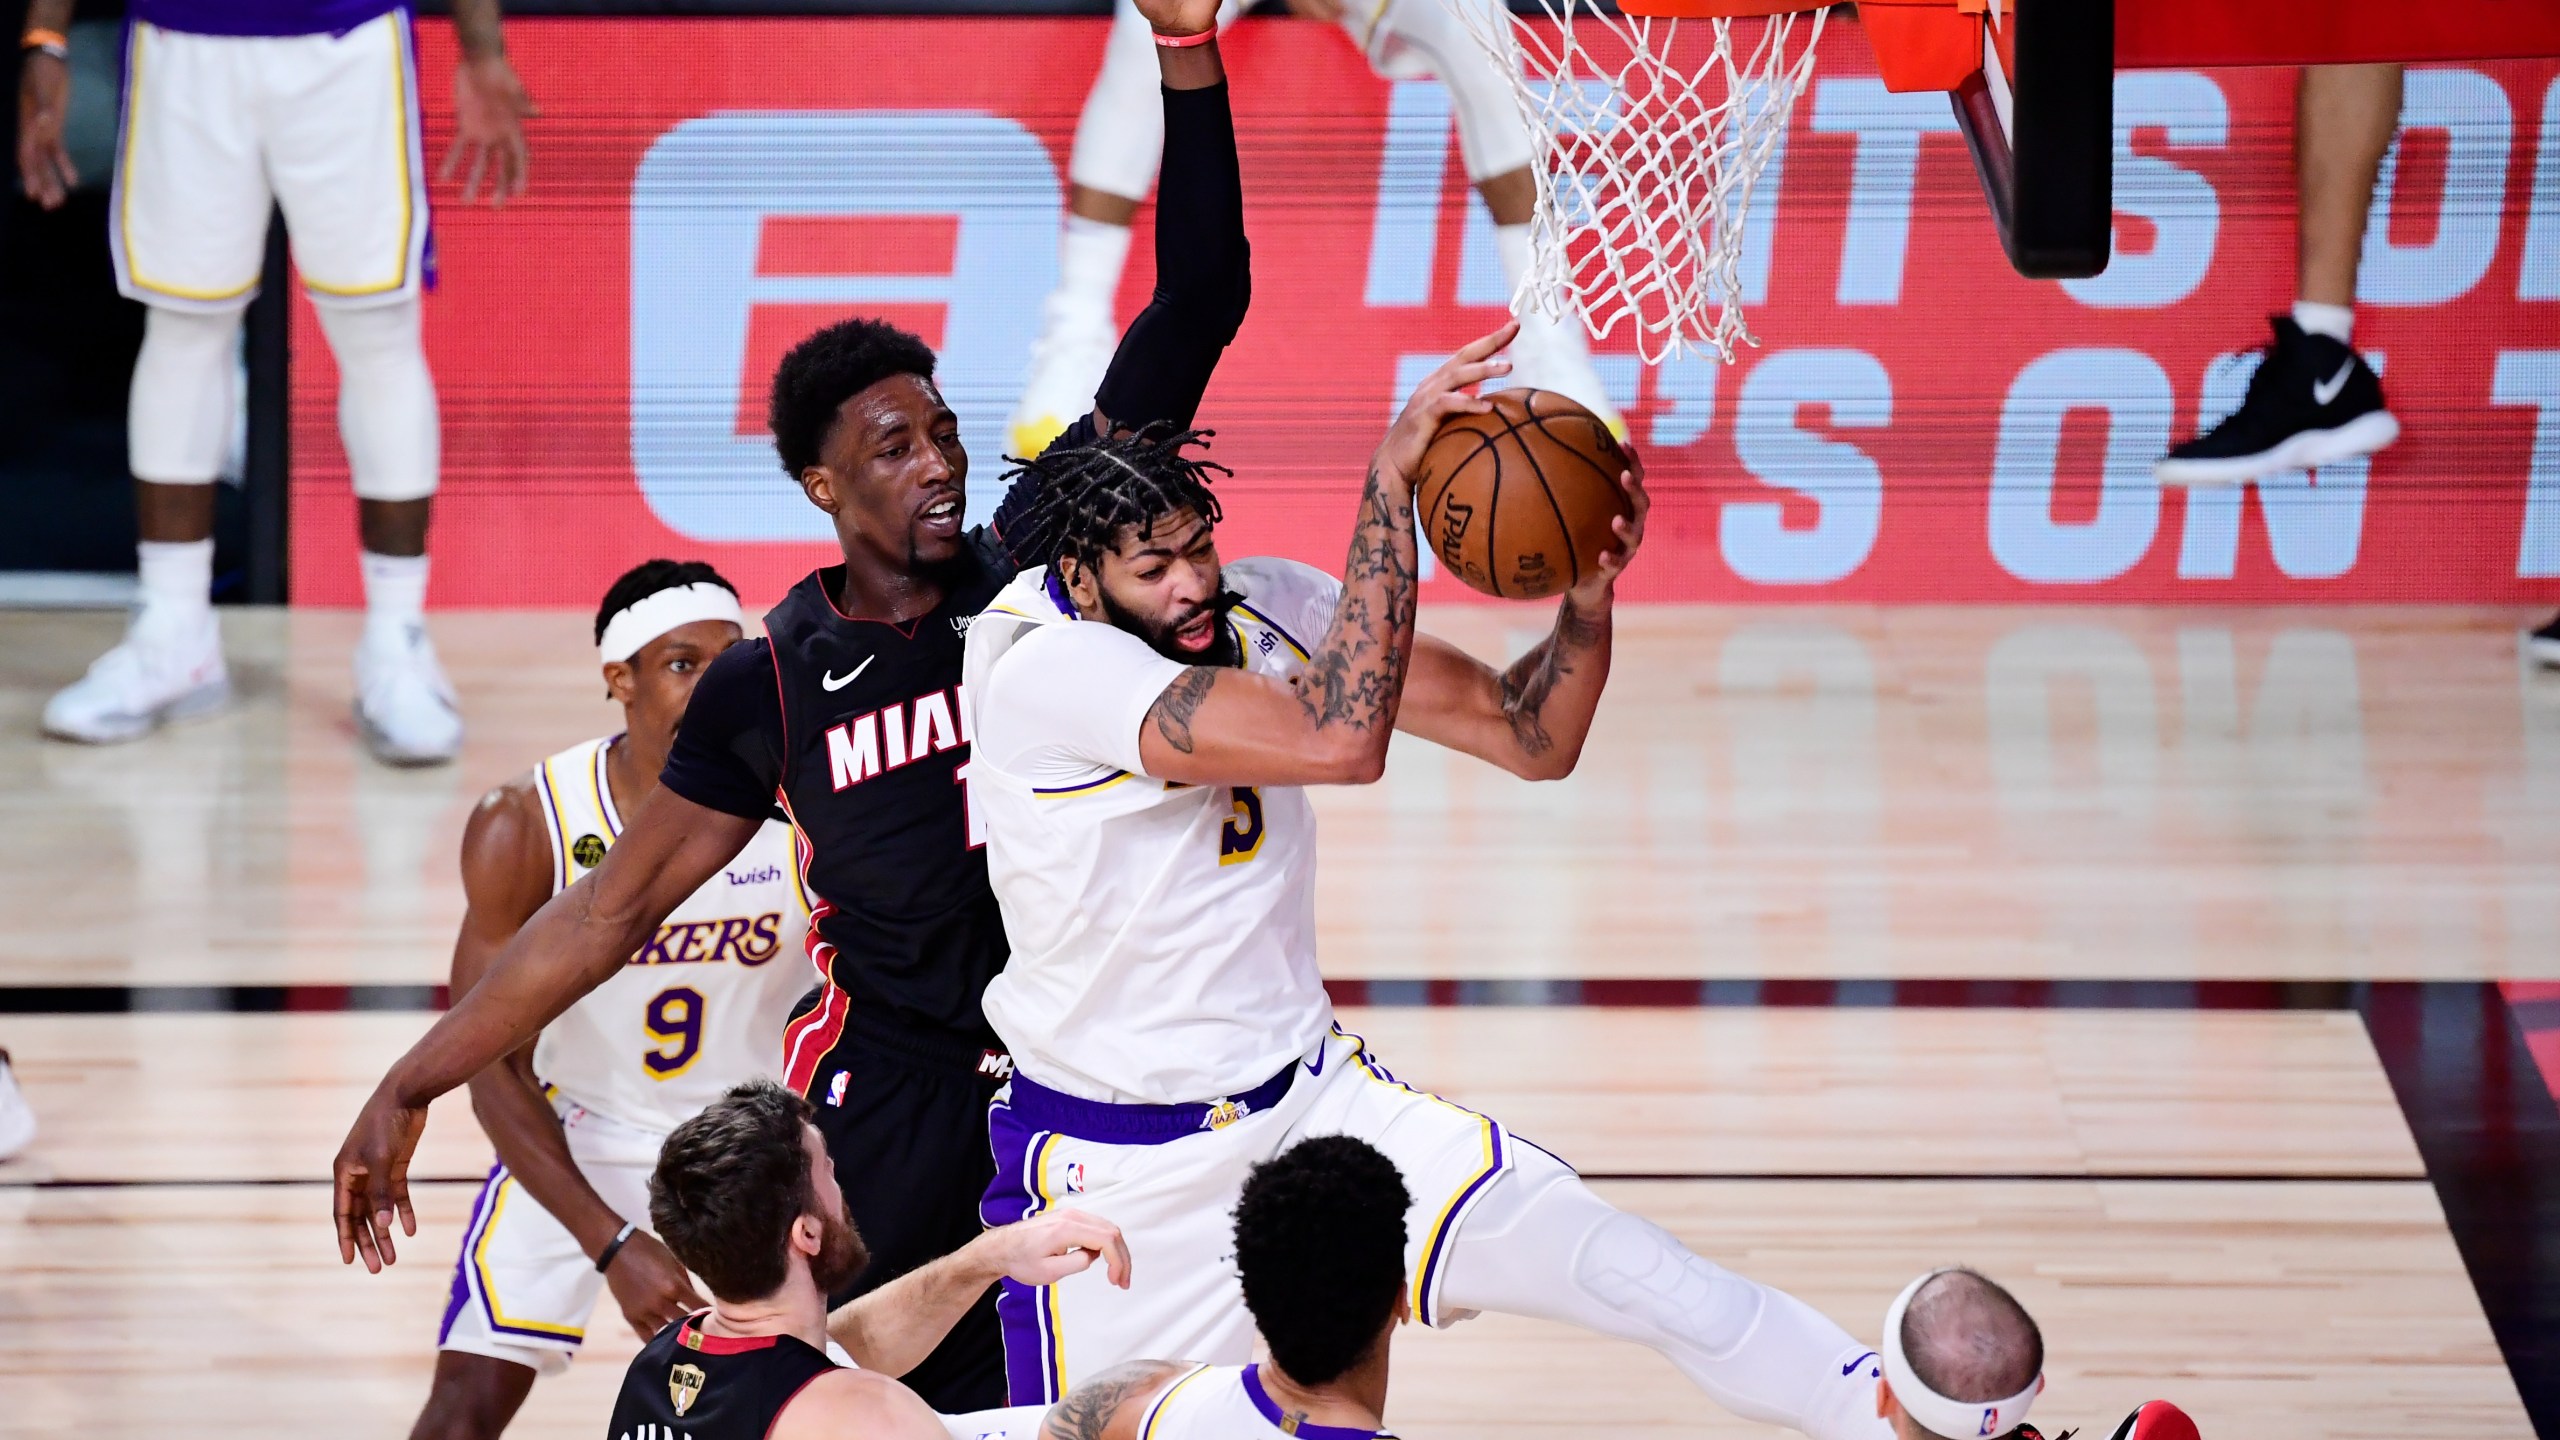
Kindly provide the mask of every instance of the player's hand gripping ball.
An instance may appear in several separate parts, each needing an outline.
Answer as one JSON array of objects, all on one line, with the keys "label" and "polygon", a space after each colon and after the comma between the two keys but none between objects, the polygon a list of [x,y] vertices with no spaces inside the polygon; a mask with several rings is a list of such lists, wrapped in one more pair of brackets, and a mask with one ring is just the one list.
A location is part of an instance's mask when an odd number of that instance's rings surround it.
[{"label": "player's hand gripping ball", "polygon": [[1591,577],[1600,557],[1621,547],[1612,522],[1634,518],[1621,476],[1635,469],[1628,455],[1597,415],[1555,392],[1521,388],[1492,392],[1489,413],[1454,415],[1441,425],[1425,450],[1415,492],[1417,535],[1446,569],[1480,592],[1502,598],[1529,600],[1554,596]]}]

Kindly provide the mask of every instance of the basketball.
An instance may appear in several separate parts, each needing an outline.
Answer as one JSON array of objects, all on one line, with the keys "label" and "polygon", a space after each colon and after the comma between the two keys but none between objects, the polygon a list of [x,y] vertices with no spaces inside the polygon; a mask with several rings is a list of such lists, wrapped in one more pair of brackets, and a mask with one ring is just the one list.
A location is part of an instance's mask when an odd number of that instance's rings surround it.
[{"label": "basketball", "polygon": [[1501,598],[1531,600],[1557,595],[1586,577],[1599,555],[1617,546],[1611,521],[1631,513],[1618,478],[1630,468],[1626,454],[1603,422],[1589,410],[1555,392],[1517,387],[1488,394],[1491,412],[1457,415],[1445,422],[1427,446],[1416,496],[1417,534],[1447,570],[1480,592]]}]

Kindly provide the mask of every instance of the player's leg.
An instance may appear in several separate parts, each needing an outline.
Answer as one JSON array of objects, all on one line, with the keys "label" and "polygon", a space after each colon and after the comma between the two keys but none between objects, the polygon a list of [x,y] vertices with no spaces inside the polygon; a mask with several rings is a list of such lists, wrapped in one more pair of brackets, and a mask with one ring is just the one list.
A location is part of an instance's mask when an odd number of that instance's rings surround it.
[{"label": "player's leg", "polygon": [[303,276],[339,373],[338,419],[359,508],[368,620],[355,658],[357,723],[371,751],[390,764],[426,764],[450,760],[464,734],[455,699],[424,626],[428,518],[440,466],[437,398],[423,351],[419,297],[425,264],[427,220],[414,81],[405,18],[394,12],[339,36],[299,37],[289,60],[275,69],[268,92],[268,164]]},{"label": "player's leg", "polygon": [[2386,407],[2378,375],[2352,345],[2357,273],[2379,168],[2395,133],[2403,86],[2400,64],[2309,66],[2301,74],[2296,113],[2297,198],[2299,241],[2298,298],[2289,315],[2276,317],[2275,335],[2238,410],[2195,439],[2173,449],[2156,470],[2163,483],[2230,483],[2371,454],[2396,440],[2400,427]]},{"label": "player's leg", "polygon": [[1492,1310],[1558,1321],[1649,1346],[1665,1355],[1718,1404],[1747,1419],[1790,1427],[1821,1440],[1890,1440],[1892,1428],[1874,1414],[1873,1353],[1831,1320],[1793,1296],[1728,1271],[1692,1253],[1661,1227],[1608,1205],[1553,1155],[1517,1142],[1514,1162],[1457,1224],[1437,1302],[1444,1314]]},{"label": "player's leg", "polygon": [[[1070,158],[1068,211],[1061,233],[1059,281],[1044,307],[1043,325],[1008,432],[1015,454],[1034,456],[1068,425],[1090,411],[1120,334],[1113,308],[1131,241],[1130,229],[1137,207],[1153,186],[1164,141],[1159,69],[1149,26],[1129,0],[1118,0],[1100,71],[1081,114]],[[1221,27],[1234,22],[1240,0],[1228,0],[1219,13]]]},{"label": "player's leg", "polygon": [[428,1396],[411,1428],[409,1440],[497,1440],[527,1397],[539,1372],[526,1365],[455,1350],[440,1351]]},{"label": "player's leg", "polygon": [[1872,1366],[1857,1363],[1867,1352],[1842,1329],[1792,1297],[1732,1274],[1690,1253],[1661,1228],[1605,1204],[1553,1155],[1517,1141],[1489,1118],[1400,1084],[1353,1037],[1336,1036],[1315,1102],[1295,1129],[1302,1134],[1349,1133],[1371,1142],[1399,1166],[1414,1201],[1408,1224],[1408,1301],[1413,1317],[1438,1327],[1487,1309],[1560,1321],[1657,1348],[1720,1404],[1747,1418],[1792,1427],[1821,1440],[1890,1440],[1891,1430],[1874,1415]]},{"label": "player's leg", "polygon": [[538,1376],[562,1373],[581,1342],[604,1281],[573,1236],[526,1192],[503,1167],[493,1167],[466,1226],[438,1337],[439,1358],[430,1391],[411,1432],[417,1440],[493,1440],[511,1420]]},{"label": "player's leg", "polygon": [[[1132,1359],[1172,1356],[1209,1363],[1244,1363],[1254,1356],[1254,1331],[1232,1263],[1231,1213],[1250,1165],[1276,1151],[1289,1126],[1279,1112],[1248,1118],[1218,1131],[1192,1128],[1114,1144],[1068,1132],[1095,1129],[1088,1114],[1066,1117],[1025,1108],[1025,1085],[1018,1079],[1006,1098],[990,1108],[987,1125],[996,1168],[980,1213],[987,1226],[1005,1225],[1058,1206],[1070,1206],[1116,1223],[1129,1239],[1135,1272],[1129,1289],[1114,1288],[1097,1266],[1046,1288],[1003,1282],[1000,1297],[1010,1396],[1015,1406],[1051,1403],[1081,1381]],[[1144,1108],[1094,1106],[1105,1111]]]},{"label": "player's leg", "polygon": [[[832,1304],[866,1293],[966,1244],[980,1232],[976,1210],[993,1169],[985,1141],[985,1105],[995,1083],[956,1067],[939,1067],[889,1054],[849,1037],[833,1047],[811,1076],[807,1092],[852,1217],[872,1256],[868,1268]],[[1007,1403],[1002,1344],[992,1291],[961,1319],[929,1355],[901,1379],[938,1412],[994,1409]]]},{"label": "player's leg", "polygon": [[164,722],[212,710],[228,700],[229,686],[210,598],[215,490],[238,416],[240,313],[257,289],[272,201],[260,164],[241,43],[170,32],[137,20],[126,36],[128,77],[109,232],[120,291],[149,307],[129,398],[129,462],[137,484],[139,604],[124,639],[46,706],[42,724],[50,736],[95,743],[136,739]]},{"label": "player's leg", "polygon": [[[1461,153],[1467,172],[1493,223],[1494,244],[1507,281],[1515,295],[1528,276],[1531,259],[1530,228],[1537,196],[1533,165],[1542,159],[1512,97],[1510,81],[1470,36],[1448,0],[1392,0],[1381,13],[1366,3],[1347,6],[1342,22],[1382,75],[1397,79],[1435,74],[1449,90]],[[1558,321],[1531,307],[1520,314],[1521,334],[1511,347],[1513,384],[1561,393],[1599,414],[1622,439],[1625,425],[1592,364],[1583,330],[1577,317]],[[1501,0],[1456,0],[1465,5],[1492,6]]]}]

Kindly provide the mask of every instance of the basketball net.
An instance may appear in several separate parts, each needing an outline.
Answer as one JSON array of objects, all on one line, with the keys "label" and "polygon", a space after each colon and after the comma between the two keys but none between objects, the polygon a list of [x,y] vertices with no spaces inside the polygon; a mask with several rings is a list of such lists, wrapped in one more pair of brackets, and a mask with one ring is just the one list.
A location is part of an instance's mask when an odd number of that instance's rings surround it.
[{"label": "basketball net", "polygon": [[[1540,14],[1515,17],[1501,0],[1450,2],[1510,86],[1541,160],[1532,166],[1538,192],[1531,232],[1531,268],[1512,304],[1516,313],[1531,305],[1558,321],[1577,314],[1601,338],[1629,323],[1644,361],[1711,352],[1730,363],[1739,344],[1757,344],[1744,317],[1742,263],[1753,188],[1785,134],[1792,108],[1810,80],[1823,13],[1681,18],[1593,13],[1574,0],[1537,0]],[[1735,8],[1777,8],[1764,0],[1745,0]]]}]

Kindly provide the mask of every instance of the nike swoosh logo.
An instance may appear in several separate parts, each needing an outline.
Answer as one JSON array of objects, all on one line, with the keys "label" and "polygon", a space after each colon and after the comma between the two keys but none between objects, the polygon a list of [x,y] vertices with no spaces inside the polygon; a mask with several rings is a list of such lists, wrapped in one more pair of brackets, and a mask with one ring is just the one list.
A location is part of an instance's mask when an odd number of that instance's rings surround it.
[{"label": "nike swoosh logo", "polygon": [[822,688],[828,692],[834,692],[843,688],[864,672],[876,657],[876,655],[868,657],[851,671],[840,677],[829,672],[822,675]]},{"label": "nike swoosh logo", "polygon": [[1843,1377],[1847,1377],[1868,1361],[1877,1357],[1875,1352],[1869,1351],[1861,1355],[1840,1370]]},{"label": "nike swoosh logo", "polygon": [[2331,378],[2325,381],[2315,381],[2312,391],[2315,404],[2324,407],[2332,403],[2342,391],[2354,368],[2355,361],[2352,355]]}]

